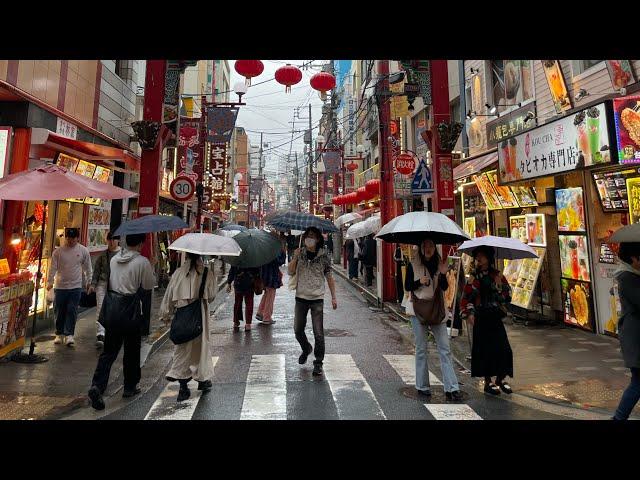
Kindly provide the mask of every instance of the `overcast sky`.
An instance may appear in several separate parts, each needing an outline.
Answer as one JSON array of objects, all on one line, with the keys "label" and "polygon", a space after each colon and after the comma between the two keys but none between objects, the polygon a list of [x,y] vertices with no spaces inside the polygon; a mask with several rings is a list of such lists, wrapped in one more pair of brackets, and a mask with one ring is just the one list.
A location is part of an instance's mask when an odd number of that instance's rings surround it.
[{"label": "overcast sky", "polygon": [[[291,93],[285,93],[285,86],[273,80],[260,85],[254,85],[274,77],[275,71],[288,63],[299,66],[311,60],[263,60],[264,70],[260,76],[252,79],[252,85],[242,99],[247,105],[240,108],[236,125],[246,128],[251,144],[260,145],[260,131],[264,132],[263,141],[271,145],[264,150],[267,174],[276,170],[279,156],[286,155],[290,152],[292,121],[294,121],[294,112],[296,107],[301,107],[299,116],[303,119],[295,119],[295,131],[308,129],[308,105],[312,104],[312,125],[314,126],[313,139],[318,133],[316,126],[320,119],[322,102],[319,97],[318,92],[311,88],[309,81],[312,75],[318,72],[319,68],[303,70],[303,78],[298,84],[293,86]],[[304,145],[301,131],[293,134],[294,141],[291,153],[298,151],[299,155],[303,153]],[[244,77],[236,73],[234,67],[235,60],[229,60],[231,75],[231,86],[240,81],[244,81]],[[328,60],[314,60],[312,65],[320,65]],[[237,101],[235,94],[230,94],[231,101]]]}]

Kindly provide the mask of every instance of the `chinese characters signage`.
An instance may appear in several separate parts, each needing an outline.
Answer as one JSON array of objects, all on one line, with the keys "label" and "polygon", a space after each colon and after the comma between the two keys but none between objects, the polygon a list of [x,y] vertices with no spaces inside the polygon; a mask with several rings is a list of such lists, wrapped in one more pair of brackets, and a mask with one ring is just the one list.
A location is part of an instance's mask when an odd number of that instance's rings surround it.
[{"label": "chinese characters signage", "polygon": [[163,106],[163,123],[171,123],[176,121],[178,114],[179,94],[180,72],[179,66],[174,62],[167,62],[167,67],[165,77],[165,90]]},{"label": "chinese characters signage", "polygon": [[579,167],[611,163],[611,158],[607,106],[603,103],[555,121],[504,141],[500,145],[498,149],[500,184],[559,174]]},{"label": "chinese characters signage", "polygon": [[77,126],[58,117],[57,120],[56,133],[65,137],[73,139],[77,139]]},{"label": "chinese characters signage", "polygon": [[205,164],[205,172],[206,172],[204,184],[205,189],[209,191],[215,197],[219,197],[224,195],[226,191],[226,167],[227,161],[226,144],[207,144],[207,158]]},{"label": "chinese characters signage", "polygon": [[627,164],[640,163],[640,96],[629,96],[631,97],[617,98],[613,100],[619,163]]},{"label": "chinese characters signage", "polygon": [[571,109],[572,105],[570,100],[565,82],[560,65],[558,60],[541,60],[547,81],[553,100],[556,113],[560,114],[565,111]]},{"label": "chinese characters signage", "polygon": [[356,118],[355,118],[355,100],[353,96],[349,95],[347,105],[348,103],[348,108],[346,110],[346,117],[348,129],[346,138],[347,138],[345,146],[345,156],[349,157],[353,157],[357,155],[356,147],[357,141],[355,127]]},{"label": "chinese characters signage", "polygon": [[491,121],[486,124],[487,144],[488,148],[492,148],[497,147],[500,142],[504,139],[524,132],[536,126],[536,122],[535,118],[525,122],[528,112],[535,113],[535,102],[503,115],[503,116]]},{"label": "chinese characters signage", "polygon": [[323,161],[327,175],[331,175],[338,174],[341,168],[341,156],[339,151],[325,151],[322,155]]},{"label": "chinese characters signage", "polygon": [[635,178],[633,179],[627,179],[627,190],[628,194],[629,206],[630,219],[631,223],[640,223],[640,178]]}]

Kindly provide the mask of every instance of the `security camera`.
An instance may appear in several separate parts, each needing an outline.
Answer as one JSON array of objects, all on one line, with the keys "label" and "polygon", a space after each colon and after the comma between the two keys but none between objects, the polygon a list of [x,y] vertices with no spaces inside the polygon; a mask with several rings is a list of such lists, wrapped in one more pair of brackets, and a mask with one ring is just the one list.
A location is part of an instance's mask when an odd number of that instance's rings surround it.
[{"label": "security camera", "polygon": [[622,96],[626,96],[627,92],[626,88],[625,87],[621,87],[618,91],[618,93]]},{"label": "security camera", "polygon": [[532,111],[528,111],[524,119],[524,121],[525,123],[531,120],[535,119],[535,116],[533,112]]}]

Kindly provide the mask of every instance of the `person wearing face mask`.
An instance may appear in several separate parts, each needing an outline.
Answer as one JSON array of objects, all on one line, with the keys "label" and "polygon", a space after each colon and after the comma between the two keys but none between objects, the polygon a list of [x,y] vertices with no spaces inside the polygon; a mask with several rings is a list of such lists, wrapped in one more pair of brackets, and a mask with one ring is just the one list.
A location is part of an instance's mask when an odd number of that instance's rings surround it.
[{"label": "person wearing face mask", "polygon": [[[512,394],[511,386],[503,380],[508,376],[513,377],[513,357],[503,320],[505,316],[504,305],[511,302],[511,289],[508,282],[502,273],[493,267],[495,251],[491,246],[480,246],[473,251],[473,256],[476,268],[468,279],[463,291],[460,308],[464,319],[473,327],[471,377],[485,377],[484,392],[494,395],[499,395],[501,391],[507,394]],[[496,378],[494,384],[492,377]]]},{"label": "person wearing face mask", "polygon": [[[304,233],[303,238],[304,246],[296,250],[293,258],[288,267],[289,275],[296,275],[296,297],[294,321],[294,329],[295,335],[302,349],[302,353],[299,358],[299,364],[305,364],[310,353],[314,352],[315,357],[313,375],[317,376],[323,373],[322,367],[325,349],[323,322],[323,313],[325,290],[325,278],[331,294],[333,310],[337,309],[337,304],[334,280],[331,271],[331,261],[324,247],[324,243],[320,230],[314,227],[309,227]],[[310,344],[305,333],[307,315],[310,310],[315,343],[315,348]]]},{"label": "person wearing face mask", "polygon": [[[428,363],[427,358],[427,343],[428,329],[430,329],[434,337],[439,354],[445,395],[448,400],[460,401],[463,397],[459,390],[459,386],[453,363],[447,331],[446,322],[433,325],[423,324],[417,317],[411,300],[406,305],[407,314],[411,315],[411,321],[415,337],[416,351],[415,356],[416,378],[416,389],[419,395],[426,397],[431,397]],[[427,300],[446,291],[449,286],[446,277],[447,265],[441,259],[434,242],[430,239],[425,239],[419,249],[415,251],[410,262],[408,263],[405,281],[405,289],[419,299]]]}]

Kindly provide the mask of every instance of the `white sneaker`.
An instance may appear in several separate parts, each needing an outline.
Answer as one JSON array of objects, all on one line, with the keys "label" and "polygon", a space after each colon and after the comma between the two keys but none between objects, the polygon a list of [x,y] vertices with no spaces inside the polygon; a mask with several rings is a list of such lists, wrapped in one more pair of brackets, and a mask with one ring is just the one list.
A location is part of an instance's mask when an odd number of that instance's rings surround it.
[{"label": "white sneaker", "polygon": [[72,335],[68,335],[70,336],[66,336],[65,342],[68,347],[72,347],[75,345],[74,338]]},{"label": "white sneaker", "polygon": [[53,343],[57,345],[64,343],[64,336],[60,335],[56,335]]}]

